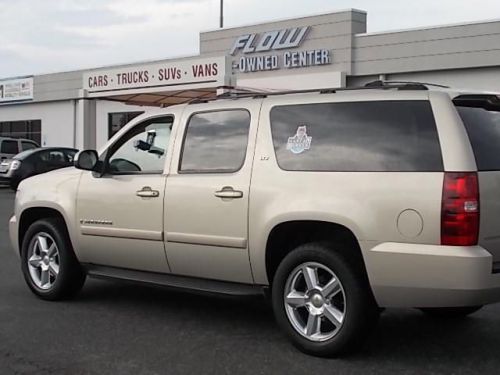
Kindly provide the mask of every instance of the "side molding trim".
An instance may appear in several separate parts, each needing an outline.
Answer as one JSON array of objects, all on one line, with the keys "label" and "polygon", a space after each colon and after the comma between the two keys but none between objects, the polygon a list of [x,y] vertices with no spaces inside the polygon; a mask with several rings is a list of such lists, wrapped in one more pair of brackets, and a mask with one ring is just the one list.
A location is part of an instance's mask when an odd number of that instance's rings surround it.
[{"label": "side molding trim", "polygon": [[84,235],[121,238],[138,239],[156,241],[163,241],[163,232],[157,231],[153,231],[130,229],[115,228],[105,227],[98,227],[85,225],[81,225],[81,233]]},{"label": "side molding trim", "polygon": [[247,245],[247,239],[245,238],[228,237],[222,236],[203,235],[171,232],[166,232],[166,241],[169,242],[176,243],[191,244],[211,246],[226,247],[231,248],[246,249]]}]

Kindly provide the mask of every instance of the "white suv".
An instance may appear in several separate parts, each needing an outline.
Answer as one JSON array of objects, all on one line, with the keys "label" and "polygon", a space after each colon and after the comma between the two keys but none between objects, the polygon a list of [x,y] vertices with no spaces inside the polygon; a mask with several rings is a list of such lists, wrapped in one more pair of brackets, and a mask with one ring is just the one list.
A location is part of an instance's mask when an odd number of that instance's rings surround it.
[{"label": "white suv", "polygon": [[24,276],[33,293],[49,301],[71,297],[80,290],[87,275],[137,281],[197,290],[235,294],[252,294],[270,288],[277,322],[299,349],[318,356],[338,355],[357,348],[384,307],[416,307],[436,316],[464,316],[477,310],[483,305],[500,301],[500,99],[497,95],[464,93],[446,89],[404,84],[379,84],[372,88],[272,94],[245,94],[175,106],[137,117],[117,134],[99,151],[83,151],[76,157],[75,168],[60,170],[24,180],[19,187],[10,228],[11,241],[20,258]]},{"label": "white suv", "polygon": [[0,161],[6,159],[10,159],[17,154],[23,151],[36,148],[40,147],[36,142],[26,139],[18,139],[14,138],[0,137]]}]

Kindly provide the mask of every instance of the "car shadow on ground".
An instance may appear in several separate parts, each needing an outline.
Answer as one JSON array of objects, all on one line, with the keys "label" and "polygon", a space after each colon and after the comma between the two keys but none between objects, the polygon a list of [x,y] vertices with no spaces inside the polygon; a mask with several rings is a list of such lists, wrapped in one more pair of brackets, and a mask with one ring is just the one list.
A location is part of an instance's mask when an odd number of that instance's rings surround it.
[{"label": "car shadow on ground", "polygon": [[[438,319],[429,317],[414,309],[389,309],[383,312],[378,325],[374,330],[369,340],[359,352],[343,360],[356,362],[377,361],[382,360],[392,362],[391,366],[401,366],[401,371],[408,364],[426,363],[434,368],[438,366],[461,365],[462,369],[473,369],[489,362],[498,362],[500,351],[500,322],[493,307],[487,307],[470,317],[462,319]],[[148,311],[148,315],[152,318],[167,319],[181,313],[190,321],[196,321],[216,331],[227,329],[228,319],[237,324],[243,334],[253,335],[262,337],[262,345],[277,345],[282,346],[286,339],[280,333],[275,323],[270,302],[263,297],[234,297],[186,293],[160,287],[155,287],[110,281],[90,281],[76,301],[108,307],[117,311],[128,308]],[[470,363],[472,358],[480,359],[481,363]],[[295,355],[303,356],[298,352],[292,350]],[[182,328],[189,330],[188,325]]]}]

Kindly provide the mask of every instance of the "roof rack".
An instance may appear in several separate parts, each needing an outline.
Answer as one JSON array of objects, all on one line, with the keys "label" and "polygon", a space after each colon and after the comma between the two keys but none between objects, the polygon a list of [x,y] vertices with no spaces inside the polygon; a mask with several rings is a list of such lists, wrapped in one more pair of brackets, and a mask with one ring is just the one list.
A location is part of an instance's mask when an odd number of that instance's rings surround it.
[{"label": "roof rack", "polygon": [[422,82],[412,81],[390,81],[376,80],[365,84],[364,88],[376,88],[387,89],[396,88],[402,90],[428,90],[428,86],[442,88],[450,88],[447,86],[438,84]]},{"label": "roof rack", "polygon": [[260,98],[271,96],[312,93],[327,94],[333,94],[339,91],[344,91],[367,90],[373,89],[384,90],[392,89],[399,90],[428,90],[428,86],[443,88],[447,88],[449,87],[437,84],[406,81],[385,81],[377,80],[358,87],[332,88],[295,90],[273,91],[269,91],[257,90],[250,88],[227,86],[218,87],[218,89],[228,90],[223,93],[211,98],[196,98],[189,102],[189,104],[208,103],[206,102],[222,99]]}]

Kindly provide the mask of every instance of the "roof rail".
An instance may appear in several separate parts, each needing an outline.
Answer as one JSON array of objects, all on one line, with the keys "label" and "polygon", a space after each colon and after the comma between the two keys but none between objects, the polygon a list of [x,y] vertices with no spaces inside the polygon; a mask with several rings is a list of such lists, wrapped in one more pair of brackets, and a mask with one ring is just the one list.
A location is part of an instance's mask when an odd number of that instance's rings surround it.
[{"label": "roof rail", "polygon": [[436,84],[404,81],[383,81],[379,80],[377,81],[369,82],[363,86],[357,87],[331,88],[304,89],[300,90],[268,91],[243,87],[223,86],[217,87],[220,89],[227,90],[223,93],[209,98],[196,98],[189,102],[189,104],[194,104],[205,103],[216,100],[221,99],[259,98],[262,98],[270,96],[313,93],[326,94],[333,94],[339,91],[344,91],[367,90],[374,89],[385,90],[389,89],[404,90],[428,90],[428,86],[432,86],[442,88],[449,88],[446,86]]},{"label": "roof rail", "polygon": [[389,89],[396,88],[400,90],[428,90],[428,86],[442,88],[448,88],[450,87],[438,84],[422,82],[412,81],[390,81],[376,80],[365,84],[364,88],[370,88]]}]

